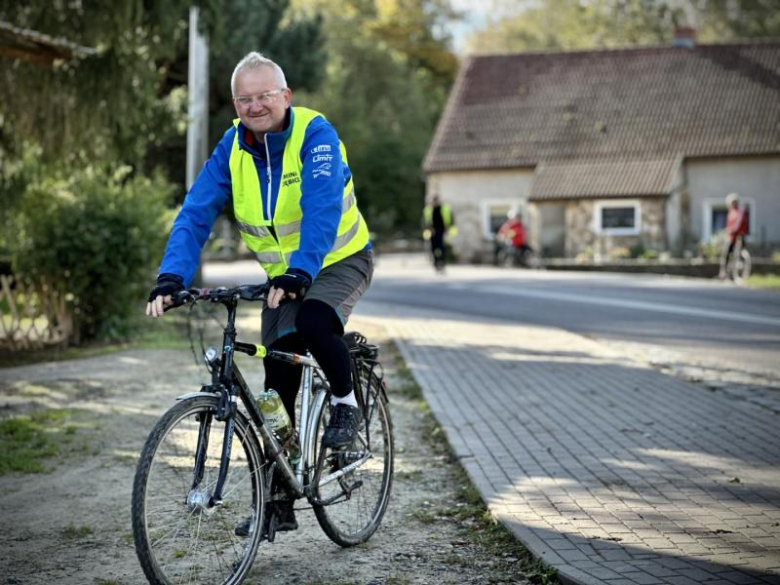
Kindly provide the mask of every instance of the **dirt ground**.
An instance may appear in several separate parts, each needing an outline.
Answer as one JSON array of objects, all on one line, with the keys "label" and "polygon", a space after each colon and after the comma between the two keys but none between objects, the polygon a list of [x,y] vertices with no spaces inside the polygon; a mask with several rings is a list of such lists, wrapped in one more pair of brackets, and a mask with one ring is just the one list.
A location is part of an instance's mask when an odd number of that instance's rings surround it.
[{"label": "dirt ground", "polygon": [[[31,474],[12,473],[0,476],[0,585],[57,584],[137,584],[146,583],[135,554],[130,519],[131,488],[138,454],[155,421],[180,394],[197,389],[207,378],[188,350],[135,350],[94,358],[0,370],[0,419],[47,409],[67,409],[69,426],[61,437],[63,444],[58,456],[44,460],[48,472]],[[528,583],[521,570],[522,551],[518,544],[496,546],[494,537],[486,537],[485,521],[462,512],[475,507],[464,499],[464,479],[444,449],[424,437],[435,426],[426,409],[395,363],[392,348],[379,330],[357,320],[350,325],[382,343],[388,374],[396,444],[396,474],[390,504],[381,528],[366,545],[345,550],[332,543],[321,530],[311,510],[298,510],[299,531],[277,535],[276,543],[262,543],[247,583],[334,584],[369,584]],[[240,364],[253,389],[262,387],[259,364],[246,357]],[[308,506],[301,500],[296,508]]]}]

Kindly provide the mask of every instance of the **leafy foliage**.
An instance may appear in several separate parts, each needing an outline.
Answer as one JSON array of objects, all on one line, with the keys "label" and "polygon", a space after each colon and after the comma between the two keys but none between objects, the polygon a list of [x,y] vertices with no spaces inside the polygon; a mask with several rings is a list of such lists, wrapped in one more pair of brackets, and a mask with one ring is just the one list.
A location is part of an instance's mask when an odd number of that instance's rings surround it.
[{"label": "leafy foliage", "polygon": [[670,0],[591,0],[587,2],[576,0],[547,0],[523,6],[508,0],[498,0],[496,13],[501,16],[492,20],[469,40],[470,49],[475,52],[514,52],[528,50],[604,48],[635,45],[668,44],[671,40],[676,26],[691,26],[697,30],[698,39],[702,42],[721,42],[744,38],[776,35],[780,34],[780,0],[692,0],[685,2]]},{"label": "leafy foliage", "polygon": [[[166,233],[166,207],[174,203],[172,182],[183,182],[187,96],[186,89],[189,1],[141,2],[134,0],[93,0],[20,3],[12,0],[0,0],[0,20],[95,50],[96,54],[67,61],[55,61],[50,67],[0,54],[0,217],[5,228],[0,234],[0,260],[13,259],[12,270],[22,277],[42,279],[52,288],[71,295],[78,338],[116,337],[126,330],[128,313],[140,310],[138,303],[152,279],[152,268],[159,260]],[[249,50],[263,50],[287,68],[291,84],[314,89],[323,75],[319,19],[287,19],[288,0],[199,0],[204,30],[209,35],[211,51],[211,102],[213,115],[220,121],[213,143],[233,118],[228,78],[236,62]],[[160,167],[168,173],[168,180],[154,170]]]},{"label": "leafy foliage", "polygon": [[83,339],[120,337],[125,334],[129,315],[142,309],[139,302],[151,279],[150,268],[160,256],[170,221],[167,205],[172,195],[171,186],[159,175],[152,178],[128,176],[129,168],[88,167],[57,177],[44,177],[29,186],[24,197],[15,235],[14,266],[26,277],[43,283],[70,299],[74,317],[76,341]]},{"label": "leafy foliage", "polygon": [[329,54],[326,79],[319,91],[295,94],[295,102],[322,111],[334,125],[346,146],[360,204],[372,231],[381,235],[418,228],[424,196],[421,164],[457,68],[457,60],[449,48],[450,39],[444,32],[446,23],[456,16],[443,0],[348,0],[339,11],[328,10],[326,2],[306,2],[308,10],[321,10]]}]

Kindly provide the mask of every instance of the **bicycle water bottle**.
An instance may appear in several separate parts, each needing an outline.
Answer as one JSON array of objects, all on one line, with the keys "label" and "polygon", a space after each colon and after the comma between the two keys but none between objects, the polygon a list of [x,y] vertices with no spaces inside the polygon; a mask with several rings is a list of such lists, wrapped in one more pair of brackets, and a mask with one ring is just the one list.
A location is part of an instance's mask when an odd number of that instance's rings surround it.
[{"label": "bicycle water bottle", "polygon": [[[286,443],[293,433],[293,425],[279,394],[274,389],[269,389],[260,393],[257,400],[257,404],[261,411],[266,422],[279,438],[282,443]],[[300,458],[300,450],[296,441],[291,441],[287,448],[291,465],[296,464]]]}]

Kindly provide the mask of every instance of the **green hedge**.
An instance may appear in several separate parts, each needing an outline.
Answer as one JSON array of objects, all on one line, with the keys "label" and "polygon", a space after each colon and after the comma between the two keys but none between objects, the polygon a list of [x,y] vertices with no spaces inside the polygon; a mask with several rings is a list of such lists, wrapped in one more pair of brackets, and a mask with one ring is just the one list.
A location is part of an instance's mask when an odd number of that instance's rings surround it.
[{"label": "green hedge", "polygon": [[131,314],[141,312],[170,227],[172,213],[167,204],[172,198],[173,186],[159,175],[153,177],[131,176],[129,167],[114,169],[88,167],[74,171],[64,178],[43,178],[27,185],[16,219],[16,240],[11,246],[13,270],[19,276],[42,282],[67,297],[74,321],[74,333],[72,341],[76,343],[92,339],[115,339],[127,335]]}]

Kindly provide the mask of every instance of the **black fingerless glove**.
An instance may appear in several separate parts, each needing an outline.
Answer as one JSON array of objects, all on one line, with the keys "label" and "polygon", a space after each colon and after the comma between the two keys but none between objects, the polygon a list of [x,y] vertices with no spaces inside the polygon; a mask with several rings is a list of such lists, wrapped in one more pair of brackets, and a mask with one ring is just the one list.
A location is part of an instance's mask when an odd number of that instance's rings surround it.
[{"label": "black fingerless glove", "polygon": [[174,295],[184,289],[183,280],[177,275],[165,273],[158,276],[157,283],[155,287],[151,290],[148,301],[150,302],[154,300],[159,296],[163,296]]},{"label": "black fingerless glove", "polygon": [[302,296],[311,284],[311,277],[304,271],[297,269],[288,269],[284,274],[276,277],[271,280],[272,287],[284,290],[286,294],[294,294],[297,296]]}]

